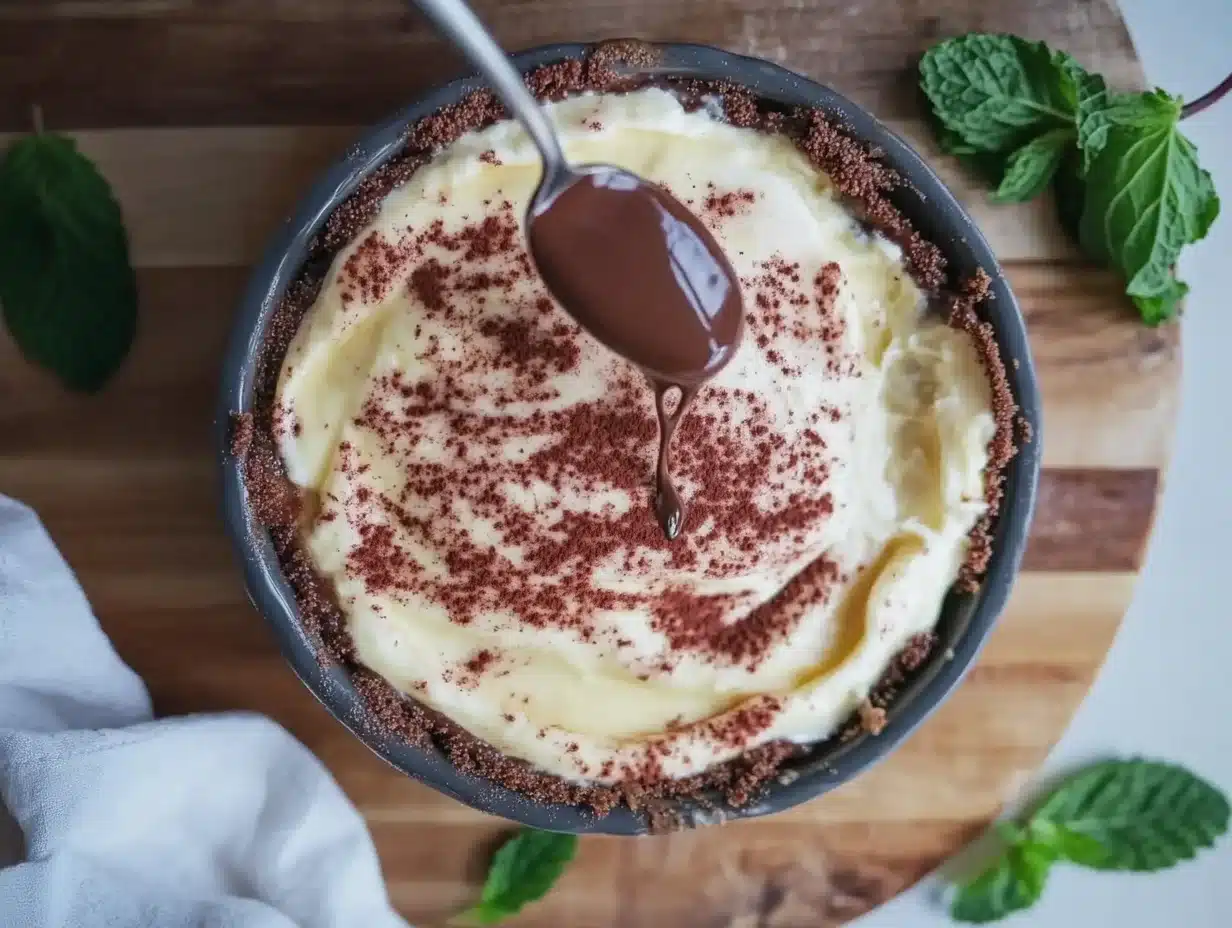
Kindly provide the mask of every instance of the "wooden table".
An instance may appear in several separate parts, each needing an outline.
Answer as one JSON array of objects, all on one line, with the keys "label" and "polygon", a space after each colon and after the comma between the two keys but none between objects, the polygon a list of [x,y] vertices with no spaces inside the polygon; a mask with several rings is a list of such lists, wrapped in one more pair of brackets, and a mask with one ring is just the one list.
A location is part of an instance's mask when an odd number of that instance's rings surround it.
[{"label": "wooden table", "polygon": [[[326,714],[283,664],[263,623],[247,602],[217,516],[210,421],[222,348],[247,267],[313,175],[345,149],[359,124],[375,121],[458,67],[450,53],[395,0],[8,0],[0,9],[0,130],[25,131],[37,103],[51,129],[72,131],[113,182],[125,211],[140,279],[141,331],[125,369],[101,396],[70,396],[25,363],[0,335],[0,490],[35,505],[69,559],[121,654],[146,679],[160,713],[243,708],[269,713],[318,753],[369,820],[396,905],[414,920],[428,921],[468,902],[502,824],[446,799],[390,770]],[[1126,32],[1110,0],[908,0],[833,3],[799,0],[491,0],[477,4],[509,47],[625,35],[706,42],[768,57],[833,85],[918,142],[974,213],[1003,260],[1028,318],[1045,401],[1045,463],[1039,510],[1023,576],[984,657],[959,692],[889,761],[834,794],[775,818],[659,838],[584,840],[578,862],[551,898],[523,915],[524,925],[823,926],[844,921],[897,894],[975,835],[1038,766],[1087,690],[1127,605],[1154,509],[1174,416],[1179,368],[1177,331],[1144,329],[1133,320],[1117,279],[1087,266],[1060,236],[1049,203],[997,208],[932,147],[920,122],[913,68],[922,50],[944,36],[977,29],[1010,31],[1055,43],[1123,87],[1143,80]]]}]

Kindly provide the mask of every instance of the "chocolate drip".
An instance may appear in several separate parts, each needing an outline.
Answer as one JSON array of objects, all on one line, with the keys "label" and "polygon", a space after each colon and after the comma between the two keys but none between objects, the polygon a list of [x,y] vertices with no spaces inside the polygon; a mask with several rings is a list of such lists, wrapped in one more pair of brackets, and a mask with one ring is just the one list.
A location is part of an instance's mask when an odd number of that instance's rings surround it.
[{"label": "chocolate drip", "polygon": [[[738,277],[710,232],[688,209],[665,190],[614,168],[598,168],[580,177],[528,217],[532,255],[547,286],[579,324],[602,343],[640,368],[653,385],[659,424],[659,445],[654,511],[668,539],[678,536],[683,523],[684,509],[670,473],[670,442],[677,424],[704,383],[730,362],[740,342],[744,315]],[[673,387],[680,390],[680,404],[668,415],[664,397]]]},{"label": "chocolate drip", "polygon": [[[659,446],[656,471],[656,489],[653,505],[658,522],[669,540],[677,537],[683,525],[685,514],[685,509],[671,475],[670,458],[670,446],[676,427],[699,390],[700,384],[687,387],[651,378],[651,385],[654,391],[656,411],[659,429]],[[667,408],[667,396],[673,390],[679,390],[680,395],[674,410],[669,412]]]}]

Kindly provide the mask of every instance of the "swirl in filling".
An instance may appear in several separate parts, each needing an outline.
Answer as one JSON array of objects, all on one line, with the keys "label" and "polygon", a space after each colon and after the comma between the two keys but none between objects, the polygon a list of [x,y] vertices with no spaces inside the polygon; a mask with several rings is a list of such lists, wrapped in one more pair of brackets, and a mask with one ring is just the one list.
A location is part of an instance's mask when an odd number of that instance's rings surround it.
[{"label": "swirl in filling", "polygon": [[386,197],[374,221],[339,254],[286,356],[278,390],[278,440],[290,480],[319,498],[303,543],[318,571],[334,586],[360,660],[398,688],[509,755],[576,782],[615,783],[634,777],[691,775],[771,740],[817,741],[849,717],[911,637],[931,629],[965,556],[968,534],[985,509],[982,478],[994,429],[989,383],[969,336],[931,315],[896,246],[860,227],[822,174],[785,138],[733,127],[652,88],[630,94],[581,96],[549,107],[572,160],[614,163],[664,185],[705,219],[741,277],[748,316],[739,356],[701,393],[675,438],[674,466],[690,515],[680,538],[666,541],[651,512],[656,430],[651,390],[636,371],[585,335],[547,295],[526,254],[521,221],[540,169],[521,128],[507,122],[461,137]]}]

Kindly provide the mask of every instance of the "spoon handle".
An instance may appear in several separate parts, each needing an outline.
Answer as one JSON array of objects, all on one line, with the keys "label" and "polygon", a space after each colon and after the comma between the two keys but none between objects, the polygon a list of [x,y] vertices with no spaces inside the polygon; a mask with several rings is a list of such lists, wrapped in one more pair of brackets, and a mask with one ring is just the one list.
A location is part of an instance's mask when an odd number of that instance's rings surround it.
[{"label": "spoon handle", "polygon": [[444,34],[451,39],[470,61],[488,80],[492,88],[511,112],[525,127],[545,162],[545,178],[566,167],[566,161],[555,132],[544,111],[527,89],[520,75],[492,36],[464,0],[413,0],[421,11]]}]

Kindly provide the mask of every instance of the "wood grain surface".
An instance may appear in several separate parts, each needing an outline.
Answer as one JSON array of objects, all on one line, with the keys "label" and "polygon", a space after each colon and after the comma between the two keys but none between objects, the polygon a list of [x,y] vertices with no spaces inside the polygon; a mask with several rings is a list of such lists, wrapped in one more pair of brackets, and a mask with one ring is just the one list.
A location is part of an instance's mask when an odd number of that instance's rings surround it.
[{"label": "wood grain surface", "polygon": [[[209,434],[222,349],[247,268],[315,172],[342,153],[360,124],[379,119],[458,67],[453,57],[397,0],[8,0],[0,5],[0,130],[25,131],[36,103],[53,129],[72,131],[113,181],[126,214],[139,271],[141,326],[130,360],[107,390],[94,398],[68,395],[0,338],[0,490],[34,505],[71,562],[121,655],[146,679],[160,713],[244,708],[274,716],[321,757],[370,822],[394,902],[414,921],[426,925],[471,900],[494,842],[507,827],[392,772],[333,720],[291,674],[246,598],[217,514],[216,467]],[[875,111],[918,145],[975,215],[999,254],[1027,315],[1044,397],[1044,477],[1025,571],[983,657],[954,697],[886,763],[823,799],[773,818],[664,837],[584,840],[578,862],[551,896],[517,921],[527,926],[826,926],[847,921],[901,891],[977,834],[1005,801],[1014,797],[1066,725],[1098,669],[1129,599],[1160,488],[1175,411],[1180,360],[1176,329],[1148,330],[1134,322],[1115,277],[1086,266],[1057,231],[1050,202],[993,208],[982,190],[936,152],[921,123],[912,70],[920,52],[941,37],[974,29],[1012,31],[1055,43],[1124,87],[1143,80],[1112,0],[847,0],[488,0],[476,4],[510,46],[626,35],[707,42],[776,60],[828,83]]]}]

